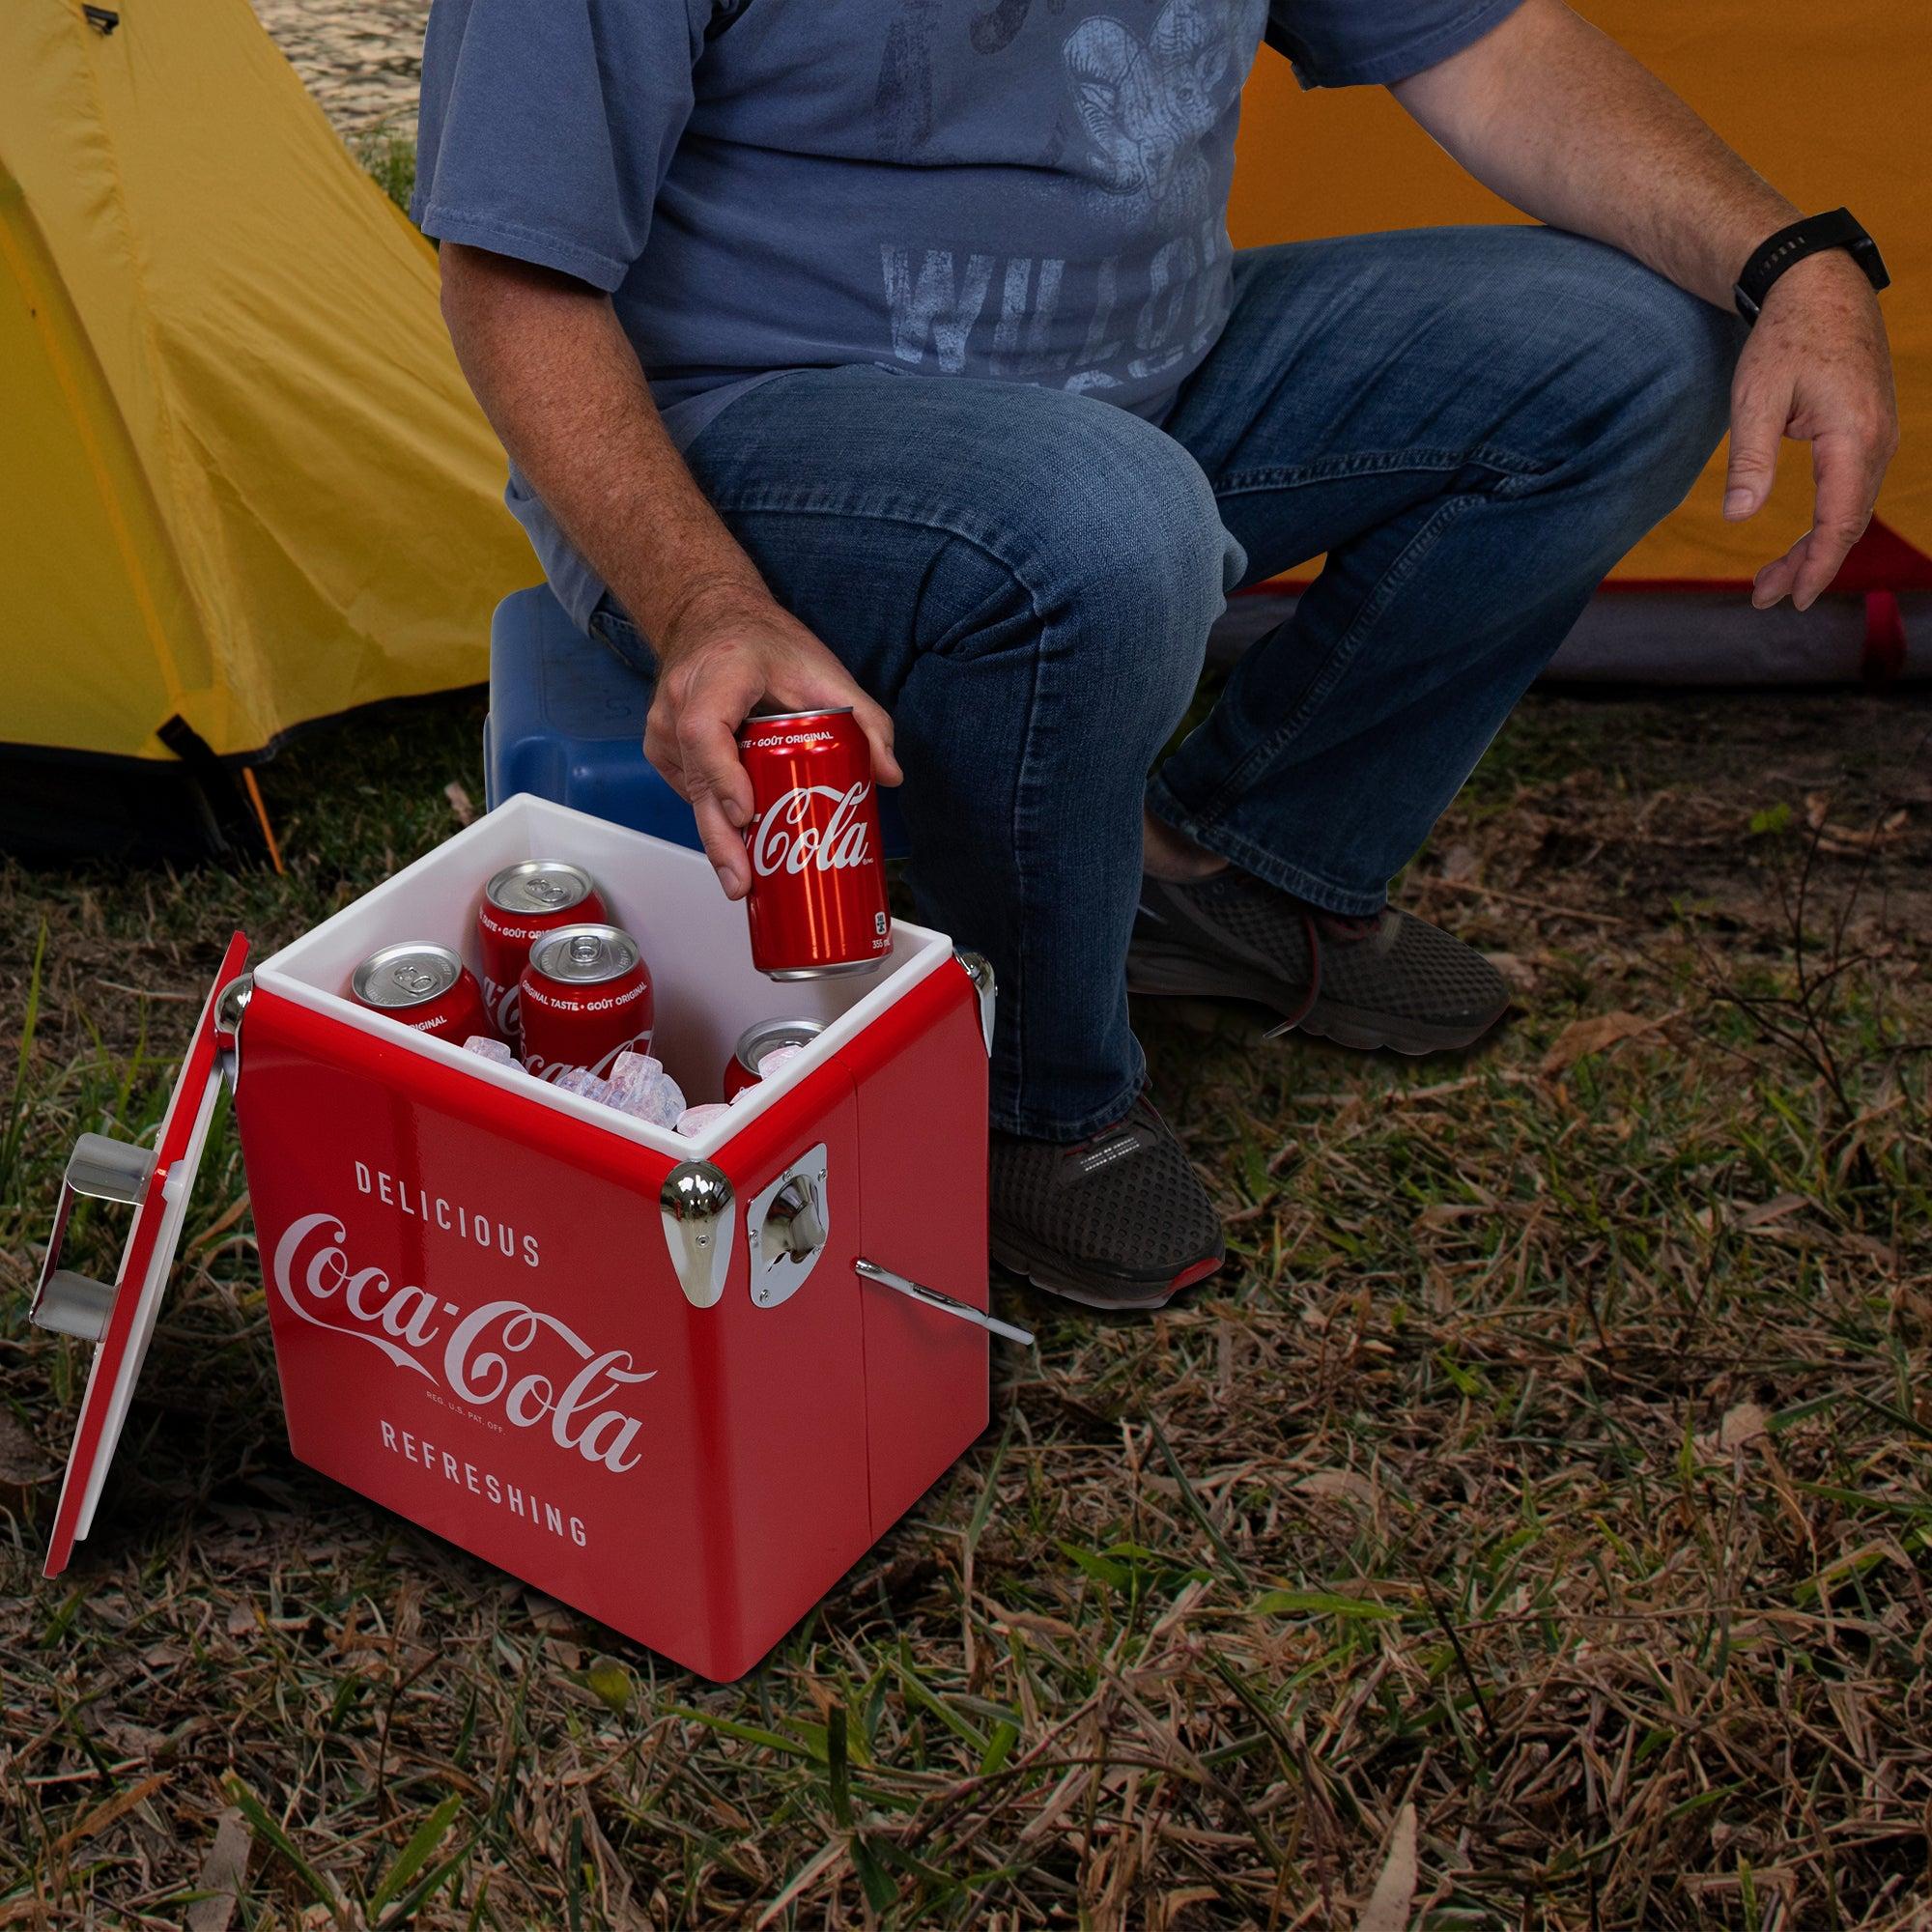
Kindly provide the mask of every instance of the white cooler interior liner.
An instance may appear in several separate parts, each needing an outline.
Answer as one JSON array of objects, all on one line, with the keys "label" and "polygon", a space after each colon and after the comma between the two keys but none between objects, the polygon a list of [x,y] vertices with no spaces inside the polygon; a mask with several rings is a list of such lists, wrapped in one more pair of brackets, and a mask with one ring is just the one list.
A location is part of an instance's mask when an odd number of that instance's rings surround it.
[{"label": "white cooler interior liner", "polygon": [[[744,904],[727,900],[705,855],[526,794],[515,795],[255,968],[255,982],[278,996],[628,1139],[687,1159],[714,1152],[743,1122],[793,1087],[915,982],[952,956],[952,941],[931,929],[895,920],[892,953],[876,972],[816,980],[775,982],[753,967]],[[689,1137],[630,1118],[359,1007],[345,990],[355,966],[380,946],[417,939],[451,947],[481,977],[474,917],[484,885],[502,867],[529,859],[562,860],[584,867],[595,880],[615,923],[638,939],[655,990],[655,1053],[694,1104],[721,1098],[722,1076],[743,1031],[755,1022],[775,1017],[821,1019],[825,1031],[774,1077],[758,1084],[700,1136]]]}]

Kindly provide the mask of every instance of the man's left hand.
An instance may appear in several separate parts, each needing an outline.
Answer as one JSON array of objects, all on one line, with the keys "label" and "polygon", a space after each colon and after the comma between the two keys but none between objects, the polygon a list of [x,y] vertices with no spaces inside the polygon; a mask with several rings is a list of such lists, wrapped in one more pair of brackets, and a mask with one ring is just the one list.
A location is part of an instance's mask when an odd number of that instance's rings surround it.
[{"label": "man's left hand", "polygon": [[1827,588],[1870,520],[1881,480],[1899,440],[1889,345],[1875,294],[1860,268],[1840,251],[1816,254],[1795,265],[1772,287],[1740,358],[1732,384],[1730,452],[1723,515],[1734,522],[1756,513],[1770,494],[1781,438],[1812,443],[1815,497],[1813,526],[1784,554],[1756,573],[1752,594],[1754,607],[1767,610],[1788,594],[1803,611]]}]

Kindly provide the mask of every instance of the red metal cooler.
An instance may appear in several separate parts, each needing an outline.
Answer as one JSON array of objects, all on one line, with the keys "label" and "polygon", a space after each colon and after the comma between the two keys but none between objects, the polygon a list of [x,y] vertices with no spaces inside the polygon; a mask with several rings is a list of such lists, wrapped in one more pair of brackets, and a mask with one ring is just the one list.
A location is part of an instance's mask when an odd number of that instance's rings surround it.
[{"label": "red metal cooler", "polygon": [[[657,1052],[694,1099],[707,1098],[744,1028],[769,1012],[772,986],[752,965],[742,908],[724,899],[703,855],[519,795],[247,974],[239,934],[202,1018],[154,1153],[90,1134],[75,1151],[33,1312],[40,1324],[97,1342],[45,1568],[57,1575],[89,1526],[155,1321],[220,1080],[232,1078],[291,1444],[302,1461],[707,1677],[729,1680],[752,1667],[982,1431],[988,1410],[985,1101],[991,975],[936,932],[902,923],[876,978],[798,982],[786,999],[824,1032],[696,1140],[625,1117],[356,1007],[345,990],[355,964],[397,934],[435,938],[475,960],[474,908],[485,880],[518,859],[563,856],[587,867],[650,958],[658,994]],[[60,1270],[61,1235],[75,1192],[132,1202],[137,1218],[113,1287]]]}]

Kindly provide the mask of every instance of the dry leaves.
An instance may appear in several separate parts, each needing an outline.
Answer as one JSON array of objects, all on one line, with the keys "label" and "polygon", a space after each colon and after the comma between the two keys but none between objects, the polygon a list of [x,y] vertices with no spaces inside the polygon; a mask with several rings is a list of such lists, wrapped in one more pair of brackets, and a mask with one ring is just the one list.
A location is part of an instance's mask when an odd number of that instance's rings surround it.
[{"label": "dry leaves", "polygon": [[1384,1865],[1368,1902],[1356,1921],[1355,1932],[1406,1932],[1417,1881],[1417,1820],[1414,1804],[1406,1803],[1398,1816]]},{"label": "dry leaves", "polygon": [[185,1920],[186,1932],[227,1932],[246,1872],[252,1845],[252,1834],[239,1810],[231,1808],[221,1811],[215,1839],[199,1870],[196,1889],[209,1894],[189,1907]]},{"label": "dry leaves", "polygon": [[1680,1016],[1683,1009],[1676,1009],[1665,1014],[1648,1017],[1622,1010],[1584,1017],[1572,1022],[1549,1047],[1540,1065],[1540,1072],[1547,1077],[1561,1073],[1588,1055],[1605,1050],[1626,1039],[1656,1031]]}]

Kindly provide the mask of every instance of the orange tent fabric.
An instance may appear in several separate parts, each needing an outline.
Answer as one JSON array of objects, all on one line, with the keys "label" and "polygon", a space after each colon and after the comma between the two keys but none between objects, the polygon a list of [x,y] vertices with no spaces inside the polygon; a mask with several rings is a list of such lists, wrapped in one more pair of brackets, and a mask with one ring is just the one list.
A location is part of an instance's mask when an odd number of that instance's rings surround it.
[{"label": "orange tent fabric", "polygon": [[[1894,280],[1885,307],[1895,355],[1903,436],[1873,526],[1837,579],[1838,590],[1932,590],[1932,175],[1925,129],[1932,125],[1932,31],[1921,0],[1844,0],[1824,9],[1801,0],[1581,0],[1579,10],[1669,82],[1785,195],[1806,211],[1847,204],[1878,239]],[[1237,246],[1333,234],[1521,217],[1467,177],[1378,88],[1302,92],[1286,61],[1264,49],[1247,85],[1230,221]],[[1683,508],[1637,547],[1613,575],[1614,582],[1713,587],[1742,583],[1808,526],[1811,480],[1807,451],[1786,444],[1772,503],[1743,526],[1721,520],[1722,451]]]}]

